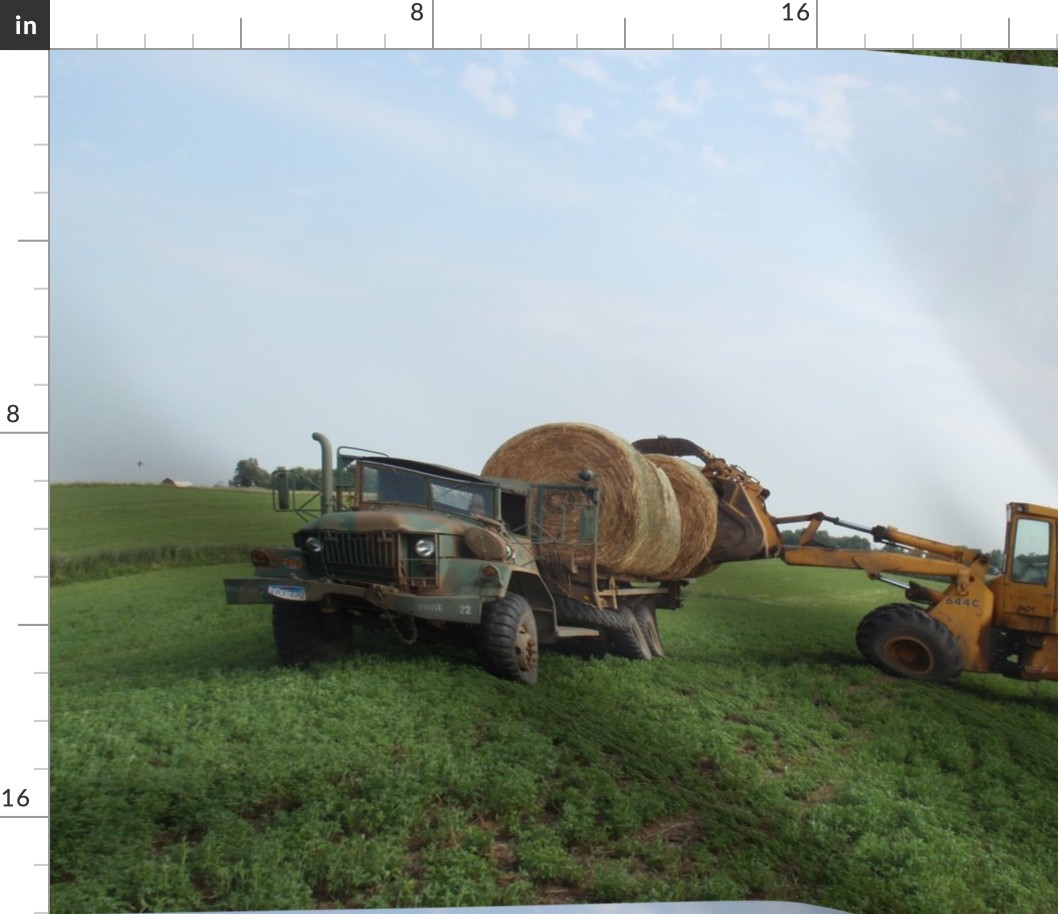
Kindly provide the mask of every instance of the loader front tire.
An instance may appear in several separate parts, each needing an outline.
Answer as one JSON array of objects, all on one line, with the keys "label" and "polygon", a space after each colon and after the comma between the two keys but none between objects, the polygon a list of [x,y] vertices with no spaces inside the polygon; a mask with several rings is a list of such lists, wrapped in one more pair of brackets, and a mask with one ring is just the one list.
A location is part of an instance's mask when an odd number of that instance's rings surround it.
[{"label": "loader front tire", "polygon": [[328,662],[337,660],[346,655],[352,646],[352,625],[347,616],[336,614],[325,614],[319,604],[278,602],[273,604],[272,622],[275,645],[280,664],[286,666],[304,666],[317,662]]},{"label": "loader front tire", "polygon": [[869,662],[892,675],[930,682],[951,683],[958,679],[962,664],[961,652],[950,630],[926,612],[911,604],[888,604],[874,610],[862,619],[857,629],[856,638],[858,649]]},{"label": "loader front tire", "polygon": [[539,645],[535,616],[528,601],[519,594],[509,593],[487,606],[483,617],[480,647],[484,667],[498,677],[534,685],[538,679]]}]

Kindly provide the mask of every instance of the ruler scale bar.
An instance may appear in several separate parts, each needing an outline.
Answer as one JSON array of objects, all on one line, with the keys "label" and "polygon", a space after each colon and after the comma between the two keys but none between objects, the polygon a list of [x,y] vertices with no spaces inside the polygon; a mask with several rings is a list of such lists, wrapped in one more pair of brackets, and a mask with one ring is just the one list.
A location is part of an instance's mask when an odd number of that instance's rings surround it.
[{"label": "ruler scale bar", "polygon": [[[13,319],[28,320],[26,337],[12,331],[0,367],[0,456],[6,480],[4,522],[0,530],[9,570],[16,571],[6,605],[17,608],[18,618],[9,620],[8,636],[0,640],[0,669],[6,680],[8,700],[2,705],[4,748],[0,761],[0,818],[13,820],[0,826],[0,863],[5,911],[30,912],[46,910],[48,901],[48,859],[49,772],[41,763],[47,759],[50,710],[47,678],[49,623],[47,580],[42,588],[39,573],[48,569],[49,488],[34,483],[48,476],[49,407],[48,296],[50,175],[48,34],[29,35],[31,48],[15,50],[10,43],[0,41],[0,117],[5,128],[0,133],[0,151],[9,180],[0,184],[0,242],[5,264],[0,281],[9,329]],[[16,31],[47,22],[47,16],[39,17],[32,3],[16,16]],[[45,339],[44,347],[24,344],[27,339]]]},{"label": "ruler scale bar", "polygon": [[815,0],[754,0],[725,7],[665,4],[662,8],[647,0],[630,0],[619,10],[599,0],[572,2],[545,0],[517,9],[464,0],[348,5],[321,2],[300,4],[293,23],[289,9],[265,4],[248,16],[243,5],[192,0],[177,9],[112,1],[86,7],[71,0],[52,2],[52,49],[123,48],[150,49],[335,49],[340,42],[342,50],[509,49],[627,49],[631,50],[708,49],[726,49],[830,49],[1055,48],[1058,29],[1058,10],[1025,0],[1011,0],[997,8],[968,7],[951,2],[917,3],[899,0],[877,8]]},{"label": "ruler scale bar", "polygon": [[[1016,0],[991,8],[946,2],[897,0],[875,7],[824,0],[751,0],[726,7],[629,0],[619,9],[602,0],[540,0],[517,10],[479,0],[391,0],[354,4],[306,0],[296,8],[270,0],[248,6],[221,0],[188,0],[178,5],[112,0],[90,4],[71,0],[28,0],[17,21],[18,37],[0,45],[4,131],[0,141],[6,166],[19,178],[0,185],[0,242],[9,261],[26,267],[0,277],[4,301],[48,314],[50,249],[50,112],[49,51],[128,49],[142,53],[317,49],[337,54],[351,51],[514,50],[530,52],[806,50],[1041,49],[1058,49],[1058,8],[1031,0]],[[0,641],[9,693],[27,697],[4,707],[5,750],[0,761],[0,788],[16,806],[25,798],[27,812],[0,811],[0,818],[21,822],[0,828],[0,863],[6,911],[46,913],[48,896],[47,870],[49,803],[48,734],[50,715],[48,692],[48,677],[50,618],[46,588],[49,538],[26,537],[26,529],[48,534],[49,498],[50,376],[48,348],[16,346],[5,352],[0,371],[0,458],[12,490],[5,505],[5,534],[25,543],[25,579],[8,605],[18,605],[21,622],[9,618],[9,637]],[[50,331],[31,336],[50,344]]]}]

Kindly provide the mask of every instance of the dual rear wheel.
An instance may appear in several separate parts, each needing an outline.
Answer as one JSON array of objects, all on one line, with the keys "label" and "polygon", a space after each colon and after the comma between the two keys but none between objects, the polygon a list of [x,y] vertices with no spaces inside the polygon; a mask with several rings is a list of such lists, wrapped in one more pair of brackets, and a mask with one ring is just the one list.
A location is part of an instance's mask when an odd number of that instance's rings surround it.
[{"label": "dual rear wheel", "polygon": [[665,656],[656,620],[655,608],[640,603],[631,609],[632,624],[627,630],[613,630],[606,633],[612,651],[619,656],[639,660],[650,660],[656,657]]}]

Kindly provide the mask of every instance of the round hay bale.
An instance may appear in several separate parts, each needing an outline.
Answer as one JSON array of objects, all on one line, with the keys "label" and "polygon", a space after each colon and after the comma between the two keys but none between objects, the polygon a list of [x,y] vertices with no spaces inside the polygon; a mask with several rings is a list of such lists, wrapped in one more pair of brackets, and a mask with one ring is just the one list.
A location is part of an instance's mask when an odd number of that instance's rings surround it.
[{"label": "round hay bale", "polygon": [[682,459],[666,455],[648,454],[645,458],[664,473],[672,486],[679,506],[681,521],[681,546],[677,557],[672,566],[660,575],[663,579],[670,580],[692,576],[705,559],[715,539],[717,528],[718,506],[718,496],[710,483],[698,468]]},{"label": "round hay bale", "polygon": [[680,510],[669,479],[624,440],[600,427],[579,423],[552,423],[525,430],[501,445],[486,463],[481,475],[515,478],[536,484],[549,483],[578,484],[580,471],[590,468],[599,491],[597,563],[599,568],[617,576],[656,577],[674,563],[680,550]]}]

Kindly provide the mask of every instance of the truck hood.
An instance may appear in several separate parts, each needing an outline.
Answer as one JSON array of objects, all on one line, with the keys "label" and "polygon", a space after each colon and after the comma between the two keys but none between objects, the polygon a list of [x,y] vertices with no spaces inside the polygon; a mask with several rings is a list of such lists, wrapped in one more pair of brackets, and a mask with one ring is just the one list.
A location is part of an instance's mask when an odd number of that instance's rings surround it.
[{"label": "truck hood", "polygon": [[363,510],[336,512],[322,516],[304,526],[303,531],[381,532],[387,531],[411,534],[418,533],[463,535],[468,529],[485,528],[499,532],[502,527],[458,515],[451,515],[435,511],[427,511],[412,509],[396,510],[391,507],[377,510]]}]

